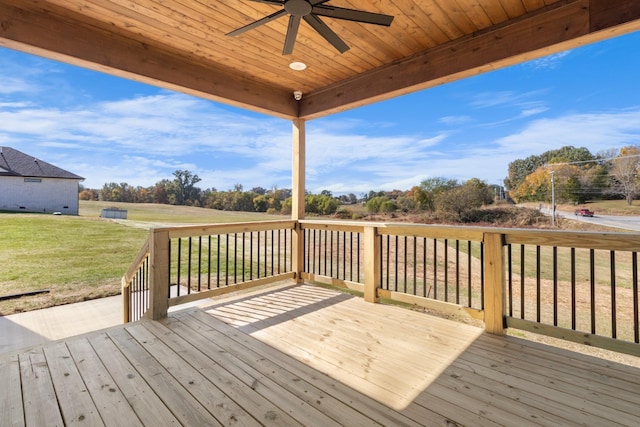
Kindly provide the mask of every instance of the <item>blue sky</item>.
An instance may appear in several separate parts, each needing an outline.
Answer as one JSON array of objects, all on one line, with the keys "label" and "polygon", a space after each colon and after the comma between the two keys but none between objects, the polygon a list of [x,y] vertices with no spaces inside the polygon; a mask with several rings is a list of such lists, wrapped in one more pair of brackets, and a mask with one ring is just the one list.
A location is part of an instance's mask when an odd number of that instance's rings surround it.
[{"label": "blue sky", "polygon": [[[426,178],[439,176],[463,180],[475,177],[492,184],[502,183],[510,161],[566,145],[586,147],[593,153],[640,143],[640,33],[634,33],[603,42],[320,119],[307,122],[307,189],[315,193],[327,188],[336,194],[412,188]],[[0,48],[0,146],[9,146],[85,177],[85,187],[100,188],[107,182],[149,186],[162,179],[172,179],[175,169],[188,169],[202,179],[198,187],[228,190],[241,183],[246,190],[256,186],[291,188],[291,126],[290,122]]]}]

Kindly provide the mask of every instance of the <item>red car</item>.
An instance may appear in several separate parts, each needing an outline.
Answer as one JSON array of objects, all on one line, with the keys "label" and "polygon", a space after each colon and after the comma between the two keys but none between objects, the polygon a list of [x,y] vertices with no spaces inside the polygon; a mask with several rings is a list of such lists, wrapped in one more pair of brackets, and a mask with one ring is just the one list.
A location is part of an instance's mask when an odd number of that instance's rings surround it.
[{"label": "red car", "polygon": [[576,209],[574,213],[575,213],[576,216],[581,216],[592,217],[594,216],[594,212],[586,208],[579,208],[581,209]]}]

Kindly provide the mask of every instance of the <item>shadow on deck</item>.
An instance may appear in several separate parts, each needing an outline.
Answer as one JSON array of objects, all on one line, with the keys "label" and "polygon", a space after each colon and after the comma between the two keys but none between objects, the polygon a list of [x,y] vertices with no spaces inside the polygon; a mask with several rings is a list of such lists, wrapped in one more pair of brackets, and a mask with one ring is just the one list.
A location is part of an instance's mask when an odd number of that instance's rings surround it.
[{"label": "shadow on deck", "polygon": [[81,425],[146,426],[265,425],[348,426],[371,425],[637,425],[640,414],[640,369],[511,337],[492,336],[475,327],[392,306],[365,303],[362,299],[313,286],[287,286],[174,312],[163,322],[141,321],[0,356],[0,410],[3,425]]}]

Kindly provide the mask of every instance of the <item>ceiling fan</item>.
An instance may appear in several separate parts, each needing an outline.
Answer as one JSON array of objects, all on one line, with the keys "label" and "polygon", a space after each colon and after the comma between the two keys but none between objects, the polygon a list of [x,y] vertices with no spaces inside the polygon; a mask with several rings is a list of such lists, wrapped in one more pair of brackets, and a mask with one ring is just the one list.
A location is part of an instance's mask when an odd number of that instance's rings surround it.
[{"label": "ceiling fan", "polygon": [[343,40],[320,19],[321,16],[363,23],[386,26],[390,26],[394,18],[393,16],[359,10],[336,7],[324,4],[330,0],[249,0],[256,2],[279,6],[284,6],[281,10],[228,33],[227,36],[235,36],[289,14],[289,22],[284,44],[283,55],[287,55],[292,53],[301,19],[303,19],[342,54],[350,48]]}]

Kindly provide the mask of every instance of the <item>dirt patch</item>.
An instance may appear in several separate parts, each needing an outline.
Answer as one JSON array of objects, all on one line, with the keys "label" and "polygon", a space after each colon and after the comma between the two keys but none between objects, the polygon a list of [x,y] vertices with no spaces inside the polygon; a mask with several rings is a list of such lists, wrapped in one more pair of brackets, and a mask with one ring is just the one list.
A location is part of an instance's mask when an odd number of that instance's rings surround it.
[{"label": "dirt patch", "polygon": [[85,301],[117,295],[121,294],[121,286],[119,282],[117,283],[104,283],[96,286],[86,287],[79,291],[77,287],[70,286],[52,287],[51,292],[32,296],[26,296],[10,300],[0,301],[0,316],[2,316],[24,312]]},{"label": "dirt patch", "polygon": [[460,221],[455,221],[445,216],[433,213],[417,212],[398,212],[387,214],[363,214],[358,219],[374,222],[392,222],[462,226],[541,229],[546,230],[587,231],[612,232],[621,232],[621,229],[562,218],[558,218],[556,226],[552,226],[550,217],[544,214],[537,208],[514,206],[494,206],[485,208],[472,210],[464,214]]}]

